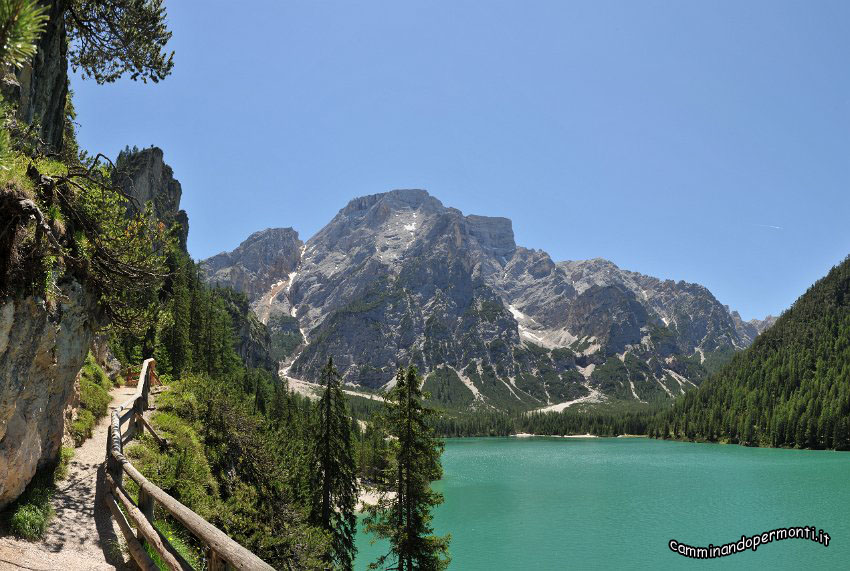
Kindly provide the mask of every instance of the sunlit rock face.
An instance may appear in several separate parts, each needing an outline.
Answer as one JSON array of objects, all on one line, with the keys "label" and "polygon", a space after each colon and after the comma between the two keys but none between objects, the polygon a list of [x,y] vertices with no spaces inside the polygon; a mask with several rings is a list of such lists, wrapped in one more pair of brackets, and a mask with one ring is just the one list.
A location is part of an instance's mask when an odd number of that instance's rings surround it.
[{"label": "sunlit rock face", "polygon": [[210,284],[230,287],[246,294],[258,316],[265,323],[271,313],[288,312],[289,308],[287,293],[292,274],[299,265],[303,245],[296,231],[291,228],[265,229],[255,233],[231,252],[224,252],[203,261],[201,265],[205,281]]},{"label": "sunlit rock face", "polygon": [[144,149],[126,150],[120,154],[116,162],[116,168],[113,172],[113,182],[122,188],[124,194],[130,198],[127,210],[134,212],[144,208],[146,204],[151,203],[154,216],[170,228],[178,224],[177,233],[179,245],[185,252],[189,228],[188,217],[185,211],[180,209],[182,190],[181,184],[174,176],[172,168],[165,163],[162,149],[154,146]]},{"label": "sunlit rock face", "polygon": [[699,383],[713,363],[752,342],[756,325],[743,324],[702,285],[660,279],[625,270],[604,259],[556,262],[545,252],[517,246],[510,219],[463,214],[420,189],[404,189],[352,199],[324,228],[302,245],[290,228],[257,232],[232,252],[220,254],[203,262],[208,283],[225,283],[245,292],[262,321],[279,314],[298,326],[305,341],[285,364],[289,377],[313,382],[330,355],[348,383],[376,389],[391,382],[398,363],[413,363],[425,374],[439,371],[441,393],[465,394],[464,406],[529,409],[612,398],[647,401],[657,396],[672,397]]},{"label": "sunlit rock face", "polygon": [[0,303],[0,507],[5,506],[22,492],[38,468],[55,460],[61,443],[69,406],[74,398],[75,379],[82,366],[91,342],[94,328],[90,316],[95,314],[95,308],[82,286],[72,280],[59,285],[55,305],[35,297],[9,298]]}]

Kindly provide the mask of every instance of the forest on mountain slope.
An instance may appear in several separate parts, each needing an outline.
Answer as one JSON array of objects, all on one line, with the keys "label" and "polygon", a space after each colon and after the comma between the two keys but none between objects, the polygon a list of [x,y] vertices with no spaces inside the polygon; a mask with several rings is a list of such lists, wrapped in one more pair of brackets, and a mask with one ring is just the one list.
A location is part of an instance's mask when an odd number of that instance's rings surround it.
[{"label": "forest on mountain slope", "polygon": [[812,286],[766,331],[757,337],[752,346],[734,356],[730,363],[696,389],[680,397],[670,410],[654,418],[648,433],[654,437],[727,442],[761,446],[850,450],[850,256]]},{"label": "forest on mountain slope", "polygon": [[[439,453],[432,426],[423,422],[431,413],[421,406],[421,394],[405,399],[397,391],[387,395],[387,403],[371,410],[365,428],[353,417],[334,368],[329,364],[323,376],[325,391],[317,403],[290,391],[274,372],[246,366],[236,353],[237,336],[228,301],[241,295],[231,290],[206,286],[198,277],[198,267],[187,255],[175,248],[167,256],[169,271],[158,296],[149,309],[154,316],[147,330],[136,333],[125,331],[115,334],[113,345],[117,356],[127,362],[138,362],[142,355],[153,354],[169,390],[163,395],[151,422],[172,445],[166,452],[149,436],[128,447],[127,456],[154,482],[268,562],[280,568],[318,569],[330,564],[335,568],[350,569],[354,557],[355,509],[357,490],[364,484],[386,492],[384,501],[372,511],[381,523],[374,532],[391,539],[407,526],[386,515],[397,510],[390,494],[401,483],[394,477],[406,462],[431,467],[421,473],[412,489],[423,490],[416,512],[424,514],[442,500],[428,492],[431,480],[439,478]],[[430,525],[417,527],[416,536],[432,544],[418,555],[439,563],[448,543],[432,536]],[[202,559],[201,547],[166,514],[161,514],[160,525],[171,531],[196,559]],[[407,421],[405,414],[423,417],[416,432],[416,450],[406,452],[400,426]],[[326,476],[347,491],[342,505],[337,494],[323,497]],[[417,388],[422,381],[412,368],[403,377]],[[388,563],[409,547],[393,544]],[[337,459],[334,470],[326,468],[328,454]],[[391,410],[403,417],[387,418]]]}]

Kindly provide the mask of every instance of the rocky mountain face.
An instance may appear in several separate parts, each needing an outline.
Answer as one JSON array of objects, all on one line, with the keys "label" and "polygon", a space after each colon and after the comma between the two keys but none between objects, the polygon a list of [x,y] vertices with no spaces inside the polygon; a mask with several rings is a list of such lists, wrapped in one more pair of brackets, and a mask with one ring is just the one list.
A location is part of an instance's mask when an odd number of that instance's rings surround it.
[{"label": "rocky mountain face", "polygon": [[624,270],[604,259],[555,262],[545,252],[516,246],[510,219],[462,214],[421,190],[399,190],[354,199],[303,246],[292,229],[268,230],[254,234],[238,248],[203,262],[208,282],[225,282],[247,294],[261,319],[292,335],[296,325],[300,334],[286,342],[291,351],[284,372],[293,379],[313,381],[330,355],[347,382],[374,390],[391,383],[397,364],[411,362],[427,375],[426,388],[461,407],[559,410],[576,403],[615,399],[647,401],[672,397],[699,383],[713,365],[750,343],[764,323],[745,323],[701,285],[656,278]]},{"label": "rocky mountain face", "polygon": [[236,337],[236,351],[248,368],[263,368],[275,373],[277,372],[276,362],[271,358],[271,342],[269,328],[260,321],[251,309],[247,297],[240,292],[230,289],[224,289],[220,292],[226,303],[226,307],[232,321]]},{"label": "rocky mountain face", "polygon": [[209,283],[229,287],[246,294],[253,303],[254,310],[263,321],[268,321],[273,298],[284,291],[300,261],[303,243],[299,240],[298,235],[292,228],[281,228],[264,230],[253,234],[232,252],[219,254],[203,262],[204,279]]},{"label": "rocky mountain face", "polygon": [[[180,207],[182,188],[180,183],[174,176],[172,168],[164,162],[164,152],[156,146],[144,149],[127,149],[119,154],[113,174],[113,182],[120,186],[128,197],[128,212],[137,212],[150,203],[155,217],[175,230],[181,248],[185,253],[189,227],[188,215]],[[236,332],[237,352],[248,367],[257,367],[276,371],[276,365],[270,356],[270,333],[249,308],[247,298],[223,291]],[[238,252],[237,256],[241,263],[260,273],[264,267],[266,273],[284,272],[287,266],[275,263],[274,257],[291,248],[291,244],[284,240],[255,240],[259,244],[259,248],[247,246]],[[206,276],[207,280],[222,286],[227,286],[251,296],[262,292],[270,286],[271,281],[260,281],[256,286],[241,277],[249,273],[237,267],[226,267],[227,260],[217,257],[216,266],[219,274]],[[273,235],[287,235],[286,231],[272,230]]]},{"label": "rocky mountain face", "polygon": [[[16,498],[24,489],[37,470],[55,460],[65,432],[65,426],[72,418],[79,389],[75,382],[83,363],[99,318],[95,296],[87,292],[85,285],[72,276],[66,276],[55,284],[56,289],[52,298],[15,291],[0,297],[0,509]],[[41,152],[58,152],[62,150],[68,89],[67,64],[67,40],[63,2],[54,2],[47,7],[48,20],[38,42],[37,52],[32,62],[17,70],[0,70],[0,92],[5,100],[17,107],[17,119],[29,126]],[[4,262],[8,262],[10,252],[3,247]]]},{"label": "rocky mountain face", "polygon": [[174,177],[172,168],[165,163],[163,152],[159,147],[151,147],[142,150],[128,149],[120,153],[113,174],[113,182],[122,188],[125,194],[131,198],[128,205],[128,210],[133,212],[144,208],[147,203],[152,203],[154,216],[169,227],[176,227],[180,247],[185,251],[189,228],[188,217],[185,211],[180,209],[180,202],[182,195],[182,187]]}]

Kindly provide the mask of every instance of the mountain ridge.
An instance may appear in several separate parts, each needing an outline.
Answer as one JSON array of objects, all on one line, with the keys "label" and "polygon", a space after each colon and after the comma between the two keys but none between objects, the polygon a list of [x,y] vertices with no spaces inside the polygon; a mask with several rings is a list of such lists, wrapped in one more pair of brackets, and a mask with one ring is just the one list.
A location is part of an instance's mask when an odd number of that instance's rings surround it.
[{"label": "mountain ridge", "polygon": [[850,257],[847,257],[811,286],[747,350],[738,354],[703,386],[687,395],[657,419],[650,431],[651,436],[692,440],[724,441],[759,446],[839,449],[850,449],[850,295]]},{"label": "mountain ridge", "polygon": [[[606,259],[555,262],[545,251],[517,246],[510,218],[466,215],[420,189],[399,189],[352,199],[322,229],[304,243],[290,227],[287,242],[276,241],[280,228],[256,232],[232,252],[223,253],[202,262],[206,280],[246,291],[254,310],[265,322],[277,315],[296,322],[306,343],[287,362],[286,374],[305,381],[317,380],[322,361],[332,354],[346,382],[377,390],[391,381],[396,363],[413,362],[428,375],[440,370],[441,382],[473,397],[470,407],[486,405],[496,408],[544,409],[590,398],[647,401],[672,397],[699,383],[713,366],[751,343],[762,323],[745,322],[699,284],[661,279],[622,269]],[[262,244],[263,257],[249,253]]]}]

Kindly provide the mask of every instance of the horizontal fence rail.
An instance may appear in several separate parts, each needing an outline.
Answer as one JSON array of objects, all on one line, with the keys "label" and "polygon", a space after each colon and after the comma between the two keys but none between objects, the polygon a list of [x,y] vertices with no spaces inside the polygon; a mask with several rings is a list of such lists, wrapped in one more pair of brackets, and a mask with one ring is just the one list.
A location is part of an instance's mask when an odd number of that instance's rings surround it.
[{"label": "horizontal fence rail", "polygon": [[[113,411],[107,441],[106,480],[109,490],[104,496],[104,500],[119,526],[133,558],[142,570],[154,570],[158,568],[143,547],[143,543],[148,545],[169,569],[177,571],[193,569],[153,526],[154,507],[157,503],[207,548],[207,568],[213,571],[230,569],[247,570],[274,570],[271,566],[145,478],[123,454],[123,444],[147,429],[161,447],[167,447],[169,442],[157,435],[142,414],[148,408],[151,385],[159,382],[155,369],[155,359],[148,359],[143,362],[133,397]],[[123,487],[124,473],[140,487],[138,501],[134,503]],[[122,434],[120,427],[127,423],[127,430]],[[131,522],[136,526],[137,534],[132,533]]]}]

